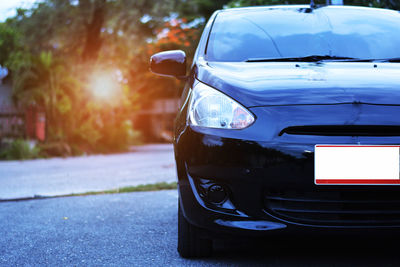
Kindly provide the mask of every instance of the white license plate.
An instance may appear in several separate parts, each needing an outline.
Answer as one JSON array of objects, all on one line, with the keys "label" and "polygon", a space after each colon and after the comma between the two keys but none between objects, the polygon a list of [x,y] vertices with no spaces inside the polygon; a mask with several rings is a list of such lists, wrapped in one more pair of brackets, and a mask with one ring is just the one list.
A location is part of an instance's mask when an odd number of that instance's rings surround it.
[{"label": "white license plate", "polygon": [[400,176],[399,171],[400,167],[400,146],[366,146],[360,145],[356,146],[352,145],[315,145],[315,179],[314,181],[316,185],[389,185],[400,184]]}]

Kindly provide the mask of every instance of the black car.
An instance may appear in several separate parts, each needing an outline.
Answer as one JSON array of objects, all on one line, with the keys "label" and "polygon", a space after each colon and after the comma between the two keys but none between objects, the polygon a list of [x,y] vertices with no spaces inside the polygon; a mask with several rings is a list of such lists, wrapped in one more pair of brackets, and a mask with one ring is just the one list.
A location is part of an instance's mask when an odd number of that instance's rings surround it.
[{"label": "black car", "polygon": [[175,122],[174,146],[179,184],[179,224],[178,251],[182,257],[206,256],[212,252],[212,239],[218,235],[279,233],[310,229],[329,230],[398,229],[400,225],[399,151],[400,137],[400,12],[392,10],[361,7],[339,6],[314,7],[298,5],[237,8],[216,11],[205,27],[190,69],[187,76],[185,52],[169,51],[152,55],[151,70],[158,74],[176,77],[187,81],[182,98],[182,105]]}]

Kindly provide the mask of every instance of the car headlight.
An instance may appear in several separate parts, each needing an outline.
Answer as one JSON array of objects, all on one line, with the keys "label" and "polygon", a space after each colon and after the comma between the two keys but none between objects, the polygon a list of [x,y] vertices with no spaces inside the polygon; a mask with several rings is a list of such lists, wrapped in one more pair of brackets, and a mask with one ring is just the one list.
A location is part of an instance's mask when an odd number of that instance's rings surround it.
[{"label": "car headlight", "polygon": [[231,129],[243,129],[251,125],[255,119],[253,115],[245,108],[235,101],[224,94],[202,83],[198,83],[193,89],[189,110],[189,122],[193,125],[212,128]]}]

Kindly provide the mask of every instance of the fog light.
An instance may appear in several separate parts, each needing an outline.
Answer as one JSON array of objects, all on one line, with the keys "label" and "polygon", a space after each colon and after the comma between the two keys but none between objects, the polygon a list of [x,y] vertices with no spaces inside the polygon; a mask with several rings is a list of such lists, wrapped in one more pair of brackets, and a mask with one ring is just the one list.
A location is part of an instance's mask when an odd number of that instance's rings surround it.
[{"label": "fog light", "polygon": [[227,193],[226,189],[222,186],[218,184],[212,184],[208,189],[207,197],[208,201],[214,204],[220,204],[226,201],[227,197]]}]

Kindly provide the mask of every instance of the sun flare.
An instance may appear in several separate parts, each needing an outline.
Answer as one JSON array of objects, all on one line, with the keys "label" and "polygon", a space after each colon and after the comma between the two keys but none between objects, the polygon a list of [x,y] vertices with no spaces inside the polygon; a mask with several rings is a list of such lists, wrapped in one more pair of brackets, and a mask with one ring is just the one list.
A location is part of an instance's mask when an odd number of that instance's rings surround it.
[{"label": "sun flare", "polygon": [[113,72],[97,72],[92,75],[89,85],[89,88],[95,97],[100,99],[107,100],[115,97],[118,92],[118,88],[119,88],[117,79],[116,79],[112,73]]}]

